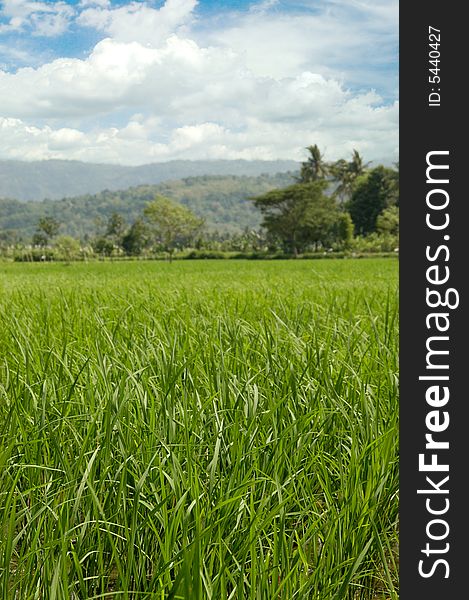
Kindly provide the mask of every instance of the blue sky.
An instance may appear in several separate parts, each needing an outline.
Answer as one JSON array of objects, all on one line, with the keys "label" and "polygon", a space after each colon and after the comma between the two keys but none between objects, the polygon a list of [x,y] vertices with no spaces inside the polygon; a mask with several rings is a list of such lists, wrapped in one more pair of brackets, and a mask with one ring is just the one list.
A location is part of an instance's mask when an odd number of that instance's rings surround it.
[{"label": "blue sky", "polygon": [[124,164],[139,164],[177,158],[284,158],[303,159],[305,146],[318,143],[329,159],[347,157],[355,147],[369,160],[391,162],[398,159],[398,3],[391,0],[261,0],[257,2],[200,0],[125,1],[93,0],[66,1],[6,0],[0,3],[0,158],[31,159],[61,158]]}]

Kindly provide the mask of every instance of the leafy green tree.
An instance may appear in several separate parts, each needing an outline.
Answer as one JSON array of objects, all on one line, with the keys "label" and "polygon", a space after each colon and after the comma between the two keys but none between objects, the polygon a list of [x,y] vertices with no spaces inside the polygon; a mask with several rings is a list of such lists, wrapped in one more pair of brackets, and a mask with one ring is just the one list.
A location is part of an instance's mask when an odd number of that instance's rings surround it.
[{"label": "leafy green tree", "polygon": [[285,251],[290,252],[296,255],[311,246],[315,247],[328,245],[342,233],[339,226],[340,212],[333,198],[325,195],[324,191],[327,186],[327,181],[315,181],[311,183],[296,184],[280,190],[274,190],[253,199],[256,207],[259,208],[264,217],[263,224],[271,238],[276,238],[280,241]]},{"label": "leafy green tree", "polygon": [[106,256],[111,256],[114,250],[114,243],[105,237],[101,236],[94,239],[92,243],[92,247],[95,253],[103,257]]},{"label": "leafy green tree", "polygon": [[147,225],[141,219],[137,219],[125,234],[122,239],[122,247],[127,255],[137,256],[141,254],[144,249],[148,244],[149,233]]},{"label": "leafy green tree", "polygon": [[332,229],[330,243],[329,245],[334,245],[340,248],[345,248],[349,247],[353,239],[354,226],[351,218],[349,212],[341,212],[338,216],[337,220]]},{"label": "leafy green tree", "polygon": [[44,247],[48,245],[52,239],[56,236],[59,230],[60,226],[60,222],[53,217],[46,216],[44,217],[40,217],[37,223],[36,227],[36,231],[33,236],[32,241],[33,245],[38,246]]},{"label": "leafy green tree", "polygon": [[325,162],[322,154],[317,144],[306,147],[309,153],[309,156],[306,161],[302,163],[300,171],[299,183],[310,183],[316,181],[325,179],[329,172],[329,165]]},{"label": "leafy green tree", "polygon": [[0,229],[0,247],[4,248],[10,246],[17,244],[22,242],[22,237],[20,231],[13,229]]},{"label": "leafy green tree", "polygon": [[168,254],[170,263],[176,247],[189,243],[203,227],[204,221],[193,214],[188,208],[177,203],[163,196],[157,196],[153,201],[148,204],[144,210],[144,214],[150,226],[150,232],[155,242],[161,245]]},{"label": "leafy green tree", "polygon": [[352,195],[346,206],[351,216],[355,230],[355,234],[360,235],[367,235],[375,231],[377,226],[377,218],[383,210],[391,206],[398,204],[398,178],[395,170],[381,165],[370,170],[368,173],[357,178],[354,186]]},{"label": "leafy green tree", "polygon": [[377,219],[376,228],[379,233],[384,234],[388,234],[396,236],[400,235],[399,234],[399,208],[395,205],[386,208],[378,215]]},{"label": "leafy green tree", "polygon": [[121,247],[122,243],[122,239],[124,235],[126,228],[126,223],[124,217],[119,213],[113,212],[108,220],[106,229],[105,236],[117,246]]},{"label": "leafy green tree", "polygon": [[56,236],[59,230],[60,226],[60,222],[53,217],[47,216],[41,217],[38,221],[37,226],[37,230],[43,232],[48,238],[52,238]]},{"label": "leafy green tree", "polygon": [[49,242],[49,238],[42,232],[41,231],[37,231],[33,234],[32,239],[32,245],[35,246],[39,246],[43,248],[47,246]]}]

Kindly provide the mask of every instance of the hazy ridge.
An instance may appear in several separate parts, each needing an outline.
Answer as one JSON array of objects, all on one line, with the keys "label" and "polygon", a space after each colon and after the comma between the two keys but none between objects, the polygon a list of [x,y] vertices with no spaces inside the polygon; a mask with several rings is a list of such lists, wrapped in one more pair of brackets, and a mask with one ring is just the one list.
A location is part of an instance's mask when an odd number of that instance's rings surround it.
[{"label": "hazy ridge", "polygon": [[196,214],[204,218],[208,229],[231,233],[241,232],[246,226],[256,228],[260,225],[261,215],[249,198],[276,188],[284,187],[294,182],[293,173],[279,173],[275,175],[243,176],[210,176],[190,177],[174,181],[166,181],[156,185],[143,185],[115,191],[106,190],[97,193],[65,198],[59,200],[21,201],[16,199],[0,198],[0,231],[10,239],[13,231],[21,238],[25,240],[31,237],[35,230],[39,218],[43,216],[52,216],[61,223],[60,233],[71,235],[83,239],[96,235],[105,228],[106,220],[115,212],[121,214],[129,225],[140,216],[146,204],[158,194],[166,196],[187,206]]},{"label": "hazy ridge", "polygon": [[300,167],[298,162],[286,160],[265,161],[259,160],[250,161],[244,160],[216,160],[206,161],[176,160],[133,167],[116,165],[87,163],[76,161],[57,160],[35,161],[30,162],[10,160],[2,160],[0,164],[0,198],[11,198],[23,201],[40,201],[46,198],[52,200],[89,194],[94,194],[106,190],[114,191],[142,185],[154,185],[164,181],[209,175],[214,176],[230,175],[255,177],[262,174],[273,175],[280,172],[295,171]]}]

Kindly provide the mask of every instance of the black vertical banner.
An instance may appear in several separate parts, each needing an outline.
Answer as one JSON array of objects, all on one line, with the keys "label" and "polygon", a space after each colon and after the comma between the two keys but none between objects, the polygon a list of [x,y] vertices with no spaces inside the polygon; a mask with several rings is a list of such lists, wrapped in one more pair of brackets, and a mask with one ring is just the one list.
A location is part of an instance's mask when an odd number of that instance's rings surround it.
[{"label": "black vertical banner", "polygon": [[466,346],[469,329],[467,325],[467,294],[469,233],[466,206],[469,202],[466,180],[469,171],[468,154],[462,143],[468,132],[468,108],[465,96],[467,69],[463,62],[467,24],[463,16],[464,3],[431,1],[423,3],[400,3],[400,178],[401,182],[400,305],[401,322],[400,361],[401,385],[400,404],[400,600],[434,600],[469,597],[467,589],[469,529],[466,510],[469,506],[469,468],[469,401],[466,381],[469,377]]}]

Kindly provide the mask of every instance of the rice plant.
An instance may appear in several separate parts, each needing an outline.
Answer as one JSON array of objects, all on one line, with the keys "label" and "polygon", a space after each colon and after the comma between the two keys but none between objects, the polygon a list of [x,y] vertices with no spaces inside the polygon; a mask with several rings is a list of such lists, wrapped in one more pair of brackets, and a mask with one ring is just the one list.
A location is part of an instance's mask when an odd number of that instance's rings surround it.
[{"label": "rice plant", "polygon": [[389,259],[317,261],[200,261],[73,264],[0,264],[0,517],[0,600],[154,599],[171,600],[397,600],[398,474],[398,314],[397,261]]}]

